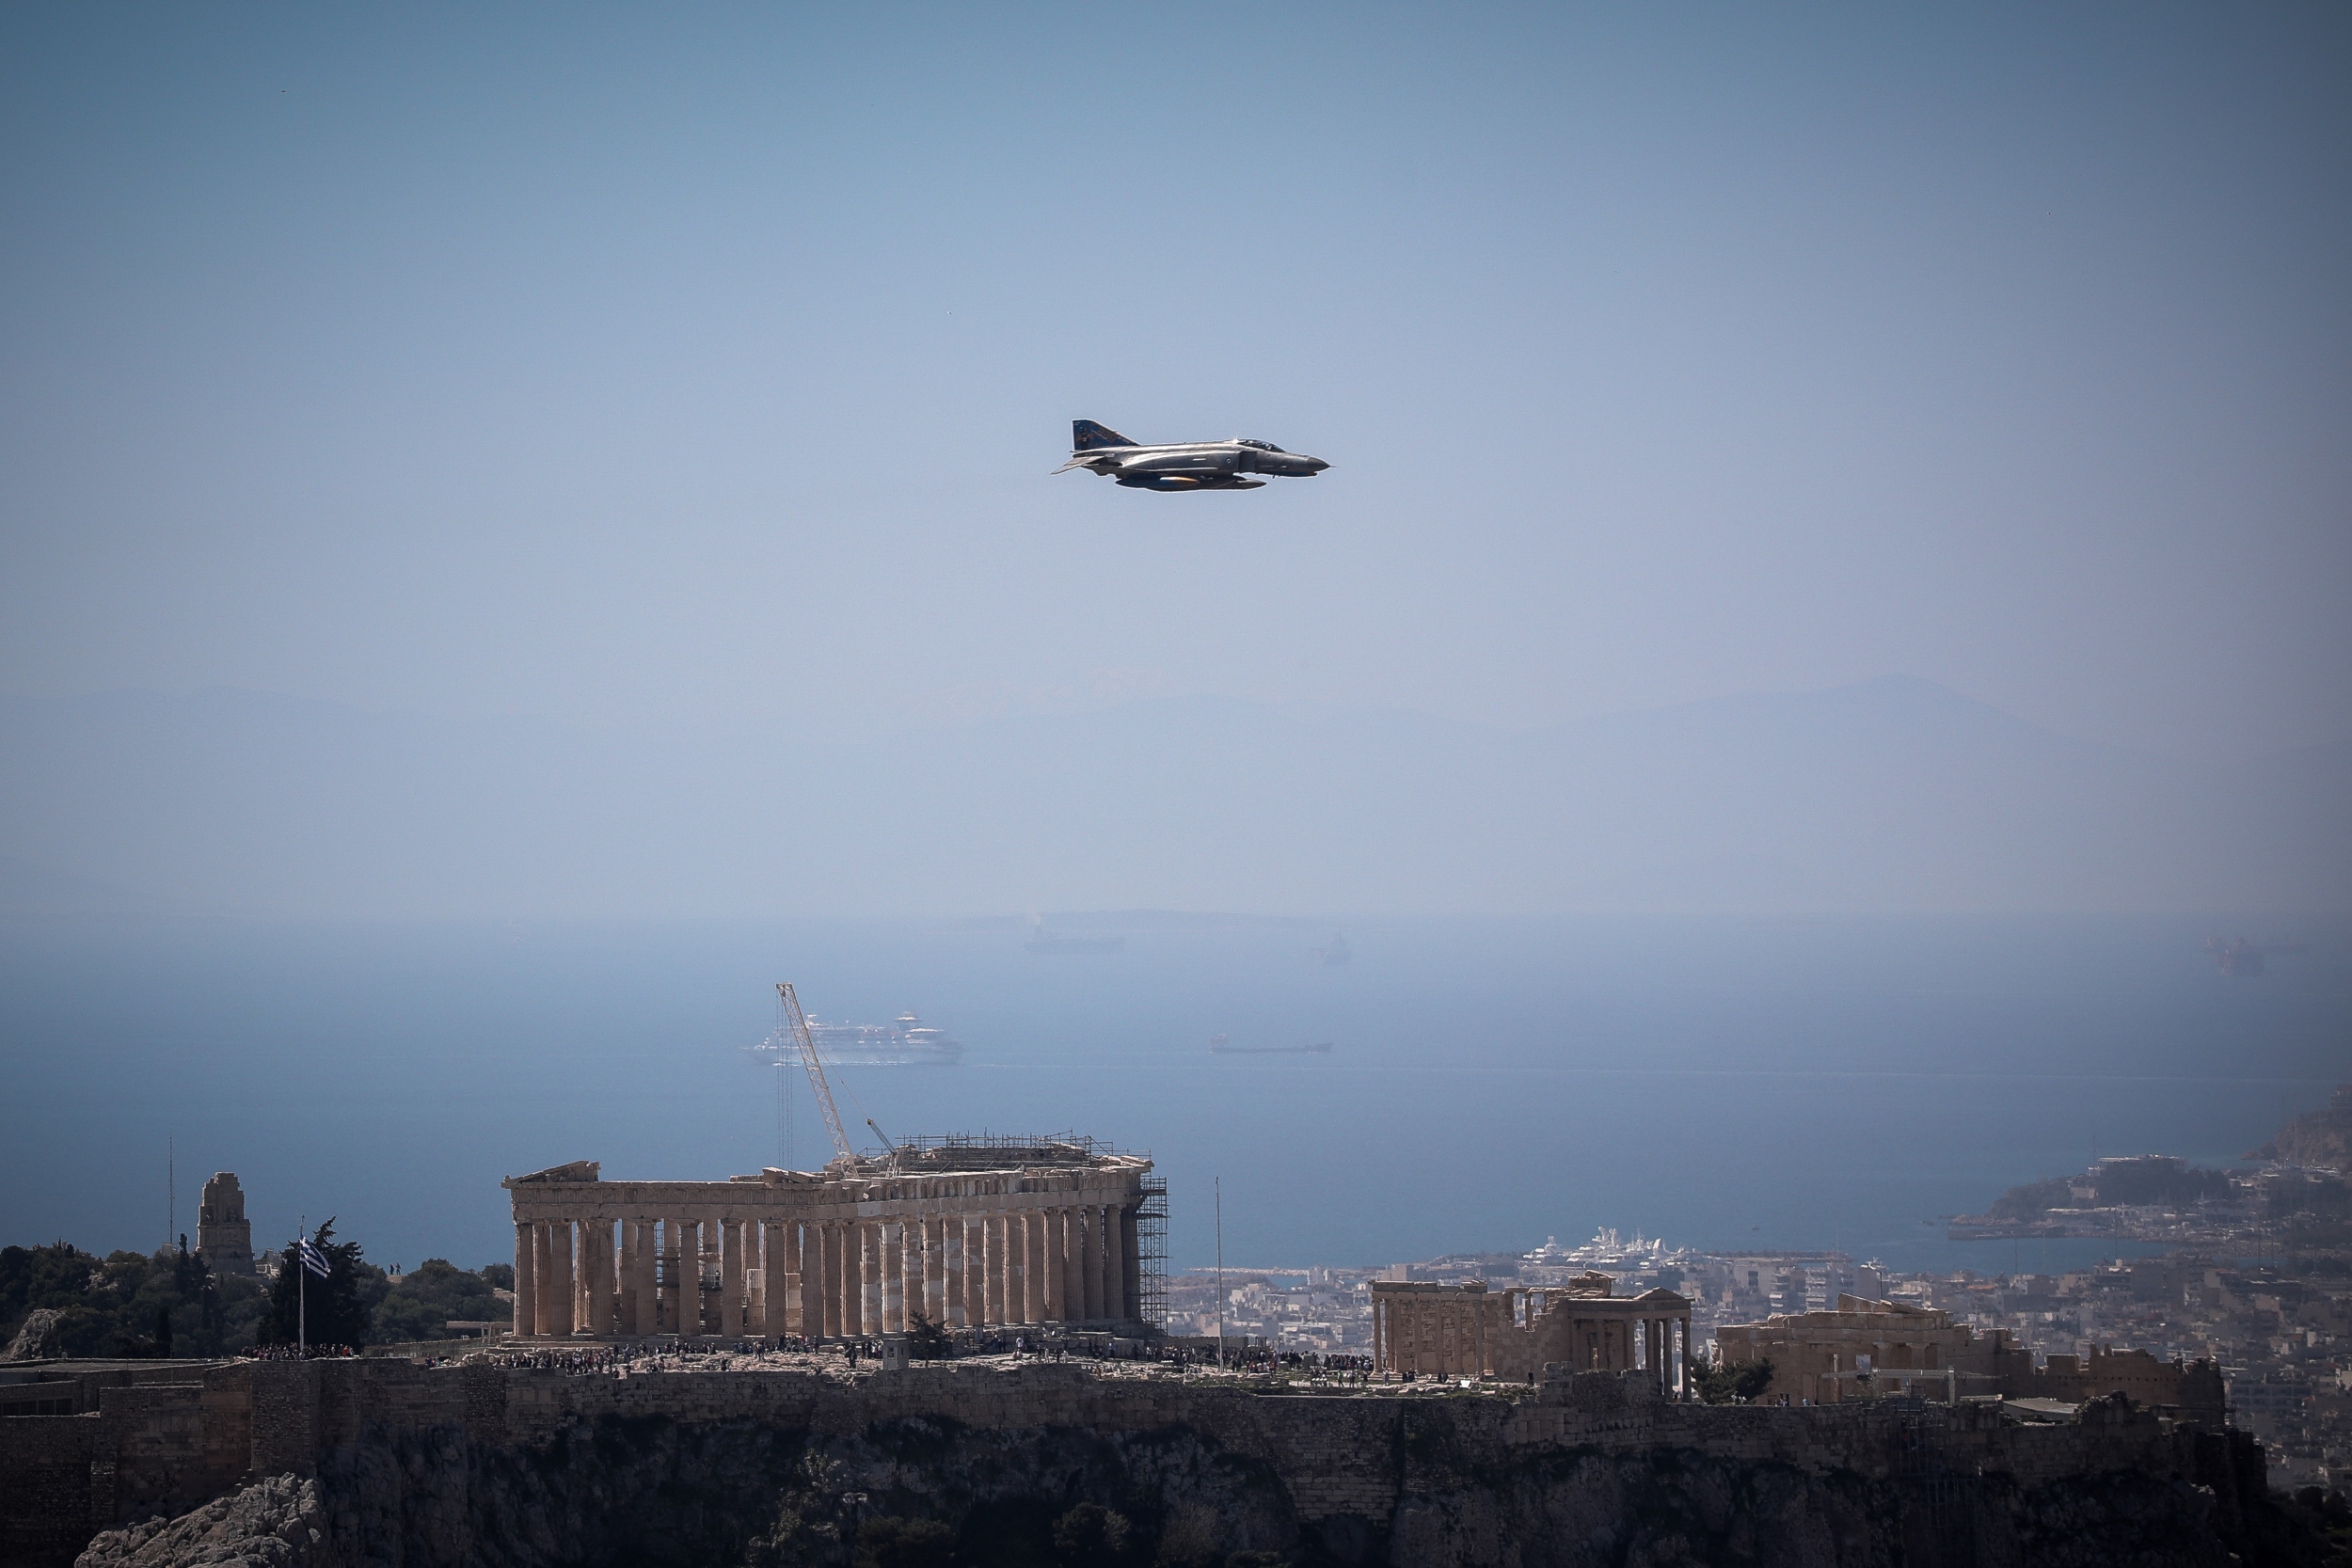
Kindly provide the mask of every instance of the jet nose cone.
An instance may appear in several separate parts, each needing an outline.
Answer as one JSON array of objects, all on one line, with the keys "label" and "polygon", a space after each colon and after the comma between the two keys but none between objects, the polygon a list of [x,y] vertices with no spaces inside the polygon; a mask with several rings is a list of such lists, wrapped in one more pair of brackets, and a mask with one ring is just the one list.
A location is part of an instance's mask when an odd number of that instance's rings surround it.
[{"label": "jet nose cone", "polygon": [[1329,467],[1329,463],[1318,458],[1309,457],[1305,459],[1305,470],[1310,474],[1318,473]]}]

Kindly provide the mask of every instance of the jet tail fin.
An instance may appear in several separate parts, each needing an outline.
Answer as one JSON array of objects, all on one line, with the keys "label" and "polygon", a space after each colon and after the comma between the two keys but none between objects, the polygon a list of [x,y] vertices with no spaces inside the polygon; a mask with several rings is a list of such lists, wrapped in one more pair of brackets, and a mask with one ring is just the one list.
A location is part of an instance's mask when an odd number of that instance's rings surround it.
[{"label": "jet tail fin", "polygon": [[1100,423],[1088,420],[1080,419],[1073,421],[1073,446],[1074,451],[1083,451],[1104,447],[1129,447],[1136,445],[1134,441]]}]

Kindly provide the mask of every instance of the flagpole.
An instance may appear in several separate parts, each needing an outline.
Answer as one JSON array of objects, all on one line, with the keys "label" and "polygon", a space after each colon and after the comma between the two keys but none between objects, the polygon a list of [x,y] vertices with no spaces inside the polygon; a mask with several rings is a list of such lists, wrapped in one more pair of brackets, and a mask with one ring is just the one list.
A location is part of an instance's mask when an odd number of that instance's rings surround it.
[{"label": "flagpole", "polygon": [[297,1271],[298,1305],[298,1359],[307,1359],[307,1262],[304,1257],[304,1246],[307,1242],[307,1213],[301,1217],[294,1263]]},{"label": "flagpole", "polygon": [[1225,1334],[1225,1311],[1227,1303],[1223,1282],[1221,1233],[1221,1176],[1215,1179],[1216,1248],[1216,1270],[1217,1299],[1217,1366],[1221,1370],[1226,1363]]}]

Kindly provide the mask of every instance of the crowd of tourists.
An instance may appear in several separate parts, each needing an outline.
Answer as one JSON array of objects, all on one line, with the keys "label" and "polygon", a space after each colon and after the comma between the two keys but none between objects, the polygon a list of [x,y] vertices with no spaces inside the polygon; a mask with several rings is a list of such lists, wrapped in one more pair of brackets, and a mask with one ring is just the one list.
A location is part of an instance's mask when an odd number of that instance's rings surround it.
[{"label": "crowd of tourists", "polygon": [[[1263,1345],[1226,1349],[1221,1359],[1214,1346],[1090,1334],[986,1330],[910,1334],[902,1343],[914,1359],[955,1359],[989,1355],[1057,1363],[1136,1363],[1187,1373],[1195,1371],[1263,1376],[1291,1372],[1352,1385],[1372,1382],[1371,1359],[1364,1355],[1278,1351]],[[791,1334],[771,1339],[648,1338],[619,1345],[498,1349],[453,1358],[513,1369],[624,1376],[635,1371],[733,1369],[738,1358],[756,1359],[771,1355],[831,1355],[853,1372],[884,1361],[884,1340],[870,1336],[819,1340]],[[258,1358],[289,1359],[295,1354],[292,1346],[271,1346],[246,1353]],[[311,1346],[311,1357],[356,1354],[352,1346]]]}]

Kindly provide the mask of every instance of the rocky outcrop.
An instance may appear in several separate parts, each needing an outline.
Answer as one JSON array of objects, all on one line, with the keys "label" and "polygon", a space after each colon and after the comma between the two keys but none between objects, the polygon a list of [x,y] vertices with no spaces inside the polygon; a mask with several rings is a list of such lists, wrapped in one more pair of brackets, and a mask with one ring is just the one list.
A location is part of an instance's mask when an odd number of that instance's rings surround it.
[{"label": "rocky outcrop", "polygon": [[5,1351],[0,1351],[0,1362],[22,1362],[56,1354],[56,1336],[60,1314],[56,1309],[37,1308],[27,1314]]},{"label": "rocky outcrop", "polygon": [[307,1568],[325,1560],[325,1524],[316,1483],[291,1476],[265,1478],[170,1521],[153,1520],[99,1534],[76,1560],[76,1568]]},{"label": "rocky outcrop", "polygon": [[1345,1512],[1308,1508],[1299,1477],[1189,1425],[1145,1430],[970,1428],[944,1416],[884,1418],[854,1433],[788,1430],[753,1420],[682,1423],[665,1417],[609,1417],[573,1424],[532,1449],[484,1445],[456,1429],[371,1429],[360,1441],[323,1456],[314,1482],[275,1477],[170,1523],[106,1533],[81,1557],[81,1568],[190,1563],[342,1568],[383,1562],[413,1567],[598,1568],[624,1563],[807,1568],[866,1560],[1014,1564],[1093,1562],[1206,1568],[1237,1560],[1437,1568],[1668,1568],[1725,1562],[1770,1568],[1920,1568],[2130,1563],[2172,1568],[2307,1560],[2263,1489],[2260,1452],[2243,1436],[2197,1434],[2195,1476],[2118,1471],[2042,1479],[1948,1473],[1925,1454],[1915,1474],[1864,1474],[1669,1447],[1632,1452],[1582,1444],[1498,1450],[1452,1407],[1435,1402],[1393,1426],[1401,1484]]},{"label": "rocky outcrop", "polygon": [[2328,1107],[2296,1117],[2268,1144],[2251,1153],[2252,1158],[2278,1160],[2293,1164],[2331,1169],[2352,1176],[2352,1083],[2337,1086]]}]

